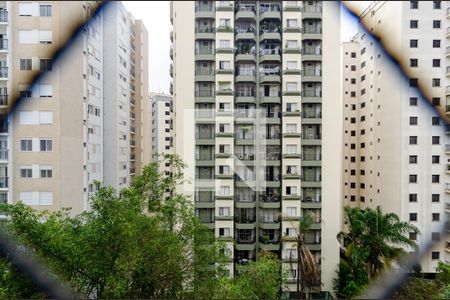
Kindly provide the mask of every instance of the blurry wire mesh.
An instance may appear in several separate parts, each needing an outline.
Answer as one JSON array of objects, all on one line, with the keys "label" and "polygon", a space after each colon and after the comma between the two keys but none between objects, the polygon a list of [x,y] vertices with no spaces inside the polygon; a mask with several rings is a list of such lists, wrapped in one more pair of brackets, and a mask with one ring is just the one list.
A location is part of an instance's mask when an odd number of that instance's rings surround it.
[{"label": "blurry wire mesh", "polygon": [[[49,272],[34,258],[25,251],[18,251],[18,246],[8,234],[0,227],[0,252],[17,265],[38,284],[47,295],[59,298],[69,298],[74,296],[70,289],[56,281],[54,275]],[[64,57],[86,28],[86,24],[101,13],[108,2],[94,2],[92,11],[88,11],[84,16],[76,15],[66,20],[59,39],[49,47],[45,48],[45,57],[51,57],[53,64],[64,64]],[[410,270],[433,245],[435,241],[431,241],[421,247],[420,252],[404,259],[401,264],[401,269],[389,271],[382,279],[368,288],[364,298],[390,298],[395,290],[407,277]],[[371,25],[367,23],[367,19],[363,19],[360,23],[362,29],[378,43],[382,52],[400,72],[404,80],[409,80],[412,76],[412,72],[408,64],[408,57],[403,56],[390,46],[389,39],[390,34],[388,31],[372,30]],[[444,109],[432,104],[432,98],[428,86],[419,82],[416,90],[423,102],[427,104],[429,108],[437,112],[446,125],[450,123]],[[32,82],[24,90],[32,90],[34,85],[48,75],[46,71],[36,72],[30,72],[28,76],[20,79],[24,82]],[[23,97],[17,88],[14,88],[8,106],[8,113],[13,113],[15,108],[20,104]],[[359,22],[362,11],[357,10],[349,1],[345,1],[341,7],[352,18]],[[445,235],[450,227],[448,221],[439,231]]]},{"label": "blurry wire mesh", "polygon": [[[82,7],[82,9],[68,9],[65,15],[60,15],[60,29],[57,35],[52,37],[52,41],[47,46],[41,48],[40,56],[50,58],[53,68],[57,65],[70,68],[70,54],[75,44],[82,45],[82,50],[87,52],[86,45],[83,41],[84,35],[88,28],[89,24],[96,18],[100,17],[108,3],[100,1],[82,1],[66,5],[72,5]],[[51,298],[59,298],[63,299],[76,298],[76,293],[66,284],[45,266],[38,257],[34,255],[32,250],[21,244],[16,238],[6,231],[4,227],[0,225],[0,256],[5,258],[17,266],[19,270],[32,280],[41,291]],[[50,65],[47,69],[22,73],[19,82],[17,77],[12,79],[12,88],[8,96],[7,107],[7,118],[12,119],[15,111],[28,96],[26,91],[32,92],[39,83],[50,75],[48,71],[53,69]],[[2,216],[0,211],[0,220],[4,222],[7,217]],[[68,101],[64,97],[60,102]],[[16,2],[10,5],[17,5]],[[78,100],[82,102],[83,98]]]},{"label": "blurry wire mesh", "polygon": [[[409,56],[402,52],[395,39],[399,38],[391,25],[402,20],[398,12],[394,12],[387,18],[379,21],[375,16],[378,9],[384,5],[387,1],[373,1],[368,5],[357,1],[342,1],[341,7],[346,18],[352,19],[358,26],[358,33],[367,36],[381,54],[381,59],[387,61],[393,71],[384,75],[392,79],[392,89],[401,89],[402,84],[408,85],[412,89],[419,100],[421,112],[437,114],[441,120],[442,131],[448,133],[450,124],[446,106],[434,101],[431,85],[426,83],[431,81],[435,71],[431,69],[431,64],[426,66],[422,65],[419,69],[411,67]],[[377,278],[373,281],[360,298],[365,299],[383,299],[392,298],[396,292],[411,275],[413,271],[430,252],[433,247],[441,243],[441,239],[431,239],[420,244],[418,252],[412,252],[401,258],[396,266],[387,269]],[[447,219],[435,232],[442,236],[447,236],[450,229],[450,223]],[[407,1],[402,5],[409,5],[412,1]],[[411,80],[415,80],[416,84],[411,86]]]}]

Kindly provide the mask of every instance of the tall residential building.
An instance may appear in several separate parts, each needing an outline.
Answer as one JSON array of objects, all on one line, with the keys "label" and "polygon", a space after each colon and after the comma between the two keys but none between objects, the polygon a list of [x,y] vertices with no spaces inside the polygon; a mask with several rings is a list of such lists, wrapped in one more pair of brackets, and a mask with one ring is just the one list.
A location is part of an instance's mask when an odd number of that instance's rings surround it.
[{"label": "tall residential building", "polygon": [[198,216],[228,245],[232,259],[228,265],[231,276],[235,271],[235,266],[255,259],[261,250],[274,252],[279,256],[290,271],[285,292],[295,292],[296,268],[289,260],[296,261],[296,252],[293,241],[299,219],[304,212],[313,215],[312,231],[306,235],[307,245],[320,265],[322,285],[313,291],[331,291],[339,256],[339,247],[336,236],[340,228],[341,186],[341,152],[342,132],[339,35],[341,34],[338,3],[314,1],[172,1],[171,6],[171,19],[173,27],[171,56],[173,60],[171,89],[174,99],[174,150],[188,165],[186,175],[193,180],[179,187],[179,191],[193,198]]},{"label": "tall residential building", "polygon": [[[121,187],[129,185],[136,172],[136,166],[139,171],[145,160],[145,164],[150,163],[150,152],[144,154],[140,140],[145,139],[144,143],[150,147],[150,124],[151,110],[148,101],[148,85],[144,79],[148,78],[148,34],[141,21],[136,22],[131,14],[127,12],[125,8],[121,2],[111,2],[104,11],[104,74],[105,100],[109,105],[105,105],[105,130],[105,147],[104,151],[105,173],[105,184]],[[147,120],[144,127],[143,120],[145,115]]]},{"label": "tall residential building", "polygon": [[[152,154],[173,154],[173,113],[172,96],[158,93],[151,93],[152,113]],[[166,165],[163,167],[163,171],[170,172],[170,165]],[[158,156],[154,156],[152,160],[157,160]]]},{"label": "tall residential building", "polygon": [[[448,3],[439,1],[379,1],[372,4],[361,16],[361,22],[385,41],[388,49],[395,55],[410,76],[409,80],[403,78],[398,68],[382,53],[378,44],[363,29],[349,42],[343,44],[344,143],[343,159],[344,165],[344,205],[367,207],[381,206],[384,212],[395,212],[403,221],[407,221],[419,228],[421,235],[410,233],[409,238],[417,241],[422,246],[433,241],[434,245],[421,261],[422,272],[433,273],[438,261],[450,261],[450,235],[439,233],[448,217],[450,182],[449,171],[449,141],[445,123],[437,113],[446,111],[445,97],[449,94],[448,70],[450,65],[447,34],[444,28],[450,27]],[[430,101],[423,100],[416,89],[419,85]]]},{"label": "tall residential building", "polygon": [[[111,19],[102,12],[94,17],[61,57],[57,64],[51,60],[54,51],[67,42],[73,28],[88,19],[98,3],[93,1],[61,2],[52,1],[1,1],[0,6],[0,102],[1,113],[0,136],[0,199],[11,203],[21,201],[35,208],[55,210],[71,206],[73,214],[89,209],[88,200],[90,195],[97,190],[99,181],[121,187],[111,180],[107,180],[105,167],[111,164],[106,155],[111,151],[111,139],[117,139],[110,134],[111,127],[110,120],[116,116],[109,112],[110,108],[121,106],[114,94],[110,94],[110,80],[115,80],[113,86],[119,86],[117,79],[103,76],[106,72],[113,73],[105,65],[109,60],[109,55],[117,45],[105,38],[111,32],[103,25]],[[128,126],[123,130],[127,137],[128,156],[127,169],[131,170],[130,155],[131,113],[136,113],[136,122],[140,117],[140,128],[146,123],[148,135],[142,130],[135,139],[141,148],[148,147],[146,151],[150,152],[149,128],[150,114],[147,92],[147,36],[145,28],[139,20],[127,23],[127,31],[131,25],[136,35],[130,44],[130,35],[123,41],[127,48],[126,62],[128,67],[122,70],[127,77],[126,93],[132,93],[124,102],[129,106],[132,101],[138,101],[127,110]],[[6,109],[18,95],[23,99],[7,118]],[[33,87],[28,86],[39,72],[46,72]],[[104,51],[104,43],[108,42],[108,51]],[[128,92],[136,86],[136,93]],[[127,13],[127,21],[133,18]]]}]

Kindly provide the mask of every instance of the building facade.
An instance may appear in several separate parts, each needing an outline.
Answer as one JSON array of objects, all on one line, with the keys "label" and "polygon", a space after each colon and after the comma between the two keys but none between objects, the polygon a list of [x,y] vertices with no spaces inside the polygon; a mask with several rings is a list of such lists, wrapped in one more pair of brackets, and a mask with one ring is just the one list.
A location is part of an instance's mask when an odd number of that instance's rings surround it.
[{"label": "building facade", "polygon": [[[173,149],[173,108],[172,97],[171,95],[156,93],[152,93],[150,94],[152,106],[152,153],[154,162],[159,159],[157,155],[174,154]],[[161,166],[166,173],[171,171],[170,165]]]},{"label": "building facade", "polygon": [[[448,3],[439,1],[378,1],[370,6],[361,17],[361,24],[382,38],[388,51],[396,57],[410,79],[402,77],[399,69],[383,53],[377,43],[361,28],[352,41],[343,44],[344,147],[343,153],[344,171],[343,179],[344,205],[367,207],[381,206],[384,212],[395,212],[403,221],[407,221],[419,228],[421,235],[411,233],[410,237],[422,247],[432,242],[433,246],[421,261],[422,272],[433,273],[438,261],[449,261],[449,236],[440,232],[448,218],[447,214],[449,198],[448,151],[449,142],[445,122],[446,100],[449,83],[447,75],[450,62],[447,55],[449,43],[445,29],[450,26],[448,19]],[[424,99],[417,91],[418,86],[429,100]]]},{"label": "building facade", "polygon": [[315,291],[332,291],[332,281],[338,264],[339,248],[336,236],[340,228],[341,186],[341,147],[342,137],[339,35],[339,9],[336,3],[316,1],[172,1],[171,6],[171,19],[173,27],[171,55],[173,62],[171,92],[174,100],[174,150],[188,165],[186,175],[193,180],[179,187],[180,191],[192,197],[198,215],[228,246],[232,258],[228,266],[231,276],[235,271],[235,266],[256,258],[260,251],[272,251],[284,260],[284,266],[290,270],[285,291],[295,291],[296,269],[290,262],[297,259],[294,244],[299,217],[308,212],[315,222],[306,237],[307,243],[321,269],[322,287],[316,287]]},{"label": "building facade", "polygon": [[[106,170],[110,163],[107,157],[112,137],[106,129],[111,127],[109,120],[113,118],[108,109],[120,104],[110,92],[109,77],[103,75],[110,71],[105,62],[112,63],[104,52],[105,37],[109,32],[104,25],[109,20],[104,11],[93,17],[82,32],[72,42],[57,62],[51,61],[55,50],[68,42],[73,29],[89,19],[97,4],[92,1],[64,2],[42,1],[25,2],[1,1],[0,6],[0,30],[1,34],[0,67],[3,76],[0,80],[3,128],[0,133],[0,196],[2,201],[12,203],[19,201],[38,209],[58,210],[71,207],[74,214],[89,209],[89,196],[98,189],[100,182],[120,188],[119,184],[107,179]],[[140,128],[144,122],[149,135],[150,114],[147,93],[147,33],[141,22],[132,20],[127,26],[135,29],[139,47],[127,38],[127,62],[136,59],[137,71],[133,63],[128,63],[125,74],[131,79],[126,88],[127,94],[136,84],[138,91],[123,101],[129,106],[132,101],[141,101],[135,107],[128,110],[128,126],[125,130],[127,137],[131,135],[132,113],[140,114]],[[150,153],[150,137],[141,145],[143,130],[136,139],[142,151],[145,145]],[[127,138],[128,155],[127,170],[132,171],[130,150],[132,138]],[[12,101],[19,97],[20,101],[9,115],[7,109],[12,107]],[[29,86],[41,71],[42,75],[34,85]],[[140,48],[135,52],[128,50],[133,46]],[[147,115],[141,103],[146,104]],[[117,88],[117,78],[113,85]],[[133,18],[127,13],[128,20]],[[107,87],[109,93],[103,93]],[[133,53],[140,53],[135,58]]]}]

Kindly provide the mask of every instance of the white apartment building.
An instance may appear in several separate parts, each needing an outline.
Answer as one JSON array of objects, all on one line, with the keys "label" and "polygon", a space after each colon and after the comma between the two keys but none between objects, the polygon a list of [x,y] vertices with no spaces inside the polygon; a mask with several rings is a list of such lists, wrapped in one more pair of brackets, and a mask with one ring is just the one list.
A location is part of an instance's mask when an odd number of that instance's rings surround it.
[{"label": "white apartment building", "polygon": [[320,265],[322,286],[312,288],[309,292],[331,292],[339,257],[339,247],[336,236],[340,229],[341,192],[341,152],[342,132],[339,35],[341,30],[338,3],[315,1],[172,1],[171,5],[172,39],[173,45],[171,50],[173,82],[171,88],[174,110],[174,150],[188,166],[185,173],[191,181],[179,186],[179,191],[190,196],[195,202],[197,214],[228,246],[232,259],[228,265],[230,276],[234,274],[236,265],[255,259],[261,250],[275,252],[290,270],[285,292],[290,293],[296,290],[295,284],[298,273],[294,265],[291,269],[290,259],[296,260],[294,242],[298,218],[306,212],[313,216],[314,223],[306,238],[308,246]]},{"label": "white apartment building", "polygon": [[[152,106],[152,155],[159,154],[159,155],[168,154],[173,154],[173,112],[172,97],[173,96],[159,93],[152,93],[150,94]],[[170,165],[161,166],[164,171],[170,172]],[[158,156],[153,156],[153,160],[157,160]]]},{"label": "white apartment building", "polygon": [[[434,245],[421,262],[422,272],[433,273],[438,261],[450,261],[449,235],[439,233],[448,218],[447,213],[449,206],[449,148],[448,132],[444,121],[438,115],[445,117],[447,95],[450,90],[447,76],[450,64],[448,47],[449,7],[445,1],[376,1],[361,15],[361,24],[377,35],[406,71],[410,79],[402,77],[400,71],[382,52],[378,44],[361,28],[356,36],[349,42],[343,44],[344,149],[343,153],[344,171],[343,180],[344,205],[367,207],[381,206],[384,212],[393,212],[400,216],[401,220],[410,222],[421,230],[421,235],[410,234],[410,238],[422,246],[433,241]],[[415,86],[420,86],[429,101],[421,97]]]}]

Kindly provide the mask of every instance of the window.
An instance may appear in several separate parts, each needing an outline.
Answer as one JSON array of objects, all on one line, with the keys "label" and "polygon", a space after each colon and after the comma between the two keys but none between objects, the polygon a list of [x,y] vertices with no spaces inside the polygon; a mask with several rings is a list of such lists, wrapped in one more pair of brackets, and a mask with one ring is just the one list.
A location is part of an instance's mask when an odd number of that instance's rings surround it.
[{"label": "window", "polygon": [[431,254],[431,259],[434,260],[439,260],[440,258],[440,252],[436,251],[433,251]]},{"label": "window", "polygon": [[293,196],[297,195],[297,187],[295,186],[286,186],[286,195],[295,195]]},{"label": "window", "polygon": [[433,145],[437,145],[440,144],[440,136],[432,136],[432,143]]},{"label": "window", "polygon": [[20,111],[19,114],[19,123],[22,125],[34,124],[36,123],[34,119],[35,119],[35,117],[32,111]]},{"label": "window", "polygon": [[293,112],[297,111],[297,103],[286,103],[286,111],[289,112]]},{"label": "window", "polygon": [[414,241],[417,240],[417,233],[415,232],[410,232],[409,235],[409,239]]},{"label": "window", "polygon": [[410,28],[414,29],[418,28],[418,20],[410,20]]},{"label": "window", "polygon": [[40,166],[40,178],[52,178],[52,167],[50,166]]},{"label": "window", "polygon": [[435,164],[439,164],[440,162],[440,156],[438,155],[432,155],[432,163]]},{"label": "window", "polygon": [[417,162],[417,155],[410,155],[409,158],[409,163],[412,164],[416,164]]},{"label": "window", "polygon": [[39,6],[40,12],[40,16],[43,17],[51,17],[52,15],[52,6],[47,4],[42,4]]},{"label": "window", "polygon": [[33,3],[19,3],[18,6],[18,12],[19,16],[32,16]]},{"label": "window", "polygon": [[438,29],[441,28],[441,21],[439,20],[433,20],[433,27],[434,29]]},{"label": "window", "polygon": [[39,31],[39,43],[42,44],[51,44],[52,42],[52,31]]},{"label": "window", "polygon": [[417,183],[417,175],[409,175],[409,183]]},{"label": "window", "polygon": [[226,27],[224,28],[230,27],[230,19],[226,18],[220,18],[219,21],[219,26],[222,27]]},{"label": "window", "polygon": [[32,166],[22,166],[18,167],[20,168],[20,176],[23,178],[32,178],[33,174],[32,176]]},{"label": "window", "polygon": [[20,201],[27,205],[36,205],[39,204],[34,202],[36,201],[33,201],[33,193],[31,192],[20,192],[19,197],[19,201]]},{"label": "window", "polygon": [[229,154],[230,152],[230,145],[219,145],[219,153],[224,154]]},{"label": "window", "polygon": [[53,203],[53,193],[51,192],[40,192],[39,195],[39,205],[52,205]]},{"label": "window", "polygon": [[298,20],[296,19],[287,19],[287,27],[290,28],[294,27],[298,27]]},{"label": "window", "polygon": [[286,124],[286,132],[289,133],[297,133],[297,124]]},{"label": "window", "polygon": [[435,67],[439,67],[441,66],[440,61],[440,59],[433,59],[432,62],[432,66]]},{"label": "window", "polygon": [[40,151],[44,152],[48,152],[52,151],[52,140],[50,139],[40,139],[39,144],[40,142]]},{"label": "window", "polygon": [[415,117],[410,117],[409,121],[409,125],[417,125],[418,123],[418,117],[417,117],[413,116]]},{"label": "window", "polygon": [[44,85],[42,84],[38,86],[39,92],[39,97],[43,98],[52,97],[53,94],[52,85]]},{"label": "window", "polygon": [[32,151],[32,140],[30,139],[21,139],[20,142],[20,150],[23,151]]},{"label": "window", "polygon": [[287,40],[287,48],[297,48],[298,46],[298,41],[296,40]]},{"label": "window", "polygon": [[438,213],[432,213],[432,221],[439,221],[440,219],[440,214]]},{"label": "window", "polygon": [[433,48],[440,48],[441,46],[441,40],[433,40],[432,44]]},{"label": "window", "polygon": [[432,86],[435,87],[439,87],[440,85],[440,79],[438,78],[433,78],[432,81]]},{"label": "window", "polygon": [[219,68],[222,70],[227,70],[231,69],[230,65],[230,61],[220,61],[219,64]]},{"label": "window", "polygon": [[412,87],[417,87],[418,85],[418,79],[416,78],[410,78],[409,82],[409,86]]},{"label": "window", "polygon": [[230,208],[228,207],[219,207],[219,216],[223,216],[226,217],[230,216]]},{"label": "window", "polygon": [[418,59],[410,59],[410,67],[418,67]]},{"label": "window", "polygon": [[434,241],[440,241],[440,233],[438,232],[432,232],[431,240]]},{"label": "window", "polygon": [[409,100],[410,106],[417,106],[417,99],[418,101],[417,97],[410,97]]},{"label": "window", "polygon": [[433,1],[433,9],[441,9],[441,1]]},{"label": "window", "polygon": [[230,168],[229,166],[221,165],[223,166],[219,166],[219,174],[223,175],[227,175],[230,174]]},{"label": "window", "polygon": [[410,136],[409,139],[409,144],[412,145],[416,145],[418,143],[418,139],[417,136]]},{"label": "window", "polygon": [[219,228],[219,236],[222,237],[230,237],[230,228]]},{"label": "window", "polygon": [[289,70],[293,70],[297,69],[297,61],[287,61],[287,69]]},{"label": "window", "polygon": [[356,58],[356,52],[351,52],[351,58]]},{"label": "window", "polygon": [[296,154],[297,152],[297,145],[288,145],[290,144],[286,145],[286,153],[289,154]]},{"label": "window", "polygon": [[432,194],[432,197],[431,198],[433,203],[441,202],[440,201],[440,194]]},{"label": "window", "polygon": [[432,97],[432,105],[435,106],[439,106],[440,104],[440,98],[438,97]]},{"label": "window", "polygon": [[51,71],[52,69],[52,63],[51,59],[40,59],[40,70],[43,71]]},{"label": "window", "polygon": [[418,40],[416,39],[411,39],[410,42],[410,48],[418,48]]},{"label": "window", "polygon": [[222,48],[231,48],[230,44],[230,40],[219,40],[219,47]]},{"label": "window", "polygon": [[296,92],[297,90],[297,82],[287,82],[286,85],[286,90],[289,92]]},{"label": "window", "polygon": [[419,1],[410,1],[410,9],[418,9],[418,4],[419,6],[418,2]]},{"label": "window", "polygon": [[410,213],[409,216],[409,221],[417,221],[417,213]]},{"label": "window", "polygon": [[53,117],[52,112],[44,111],[39,111],[39,124],[52,124],[53,122]]},{"label": "window", "polygon": [[230,131],[230,124],[219,124],[219,132],[222,133],[229,133]]},{"label": "window", "polygon": [[32,70],[32,60],[30,59],[20,59],[20,70]]},{"label": "window", "polygon": [[289,216],[297,216],[297,208],[295,207],[287,207],[286,210],[286,215]]},{"label": "window", "polygon": [[219,195],[223,196],[227,196],[230,195],[230,187],[228,186],[220,186],[219,193]]},{"label": "window", "polygon": [[439,183],[440,181],[440,175],[438,175],[434,174],[433,176],[432,174],[432,183]]},{"label": "window", "polygon": [[417,202],[417,194],[413,193],[415,194],[409,194],[409,202]]},{"label": "window", "polygon": [[356,65],[351,65],[351,71],[356,71]]}]

